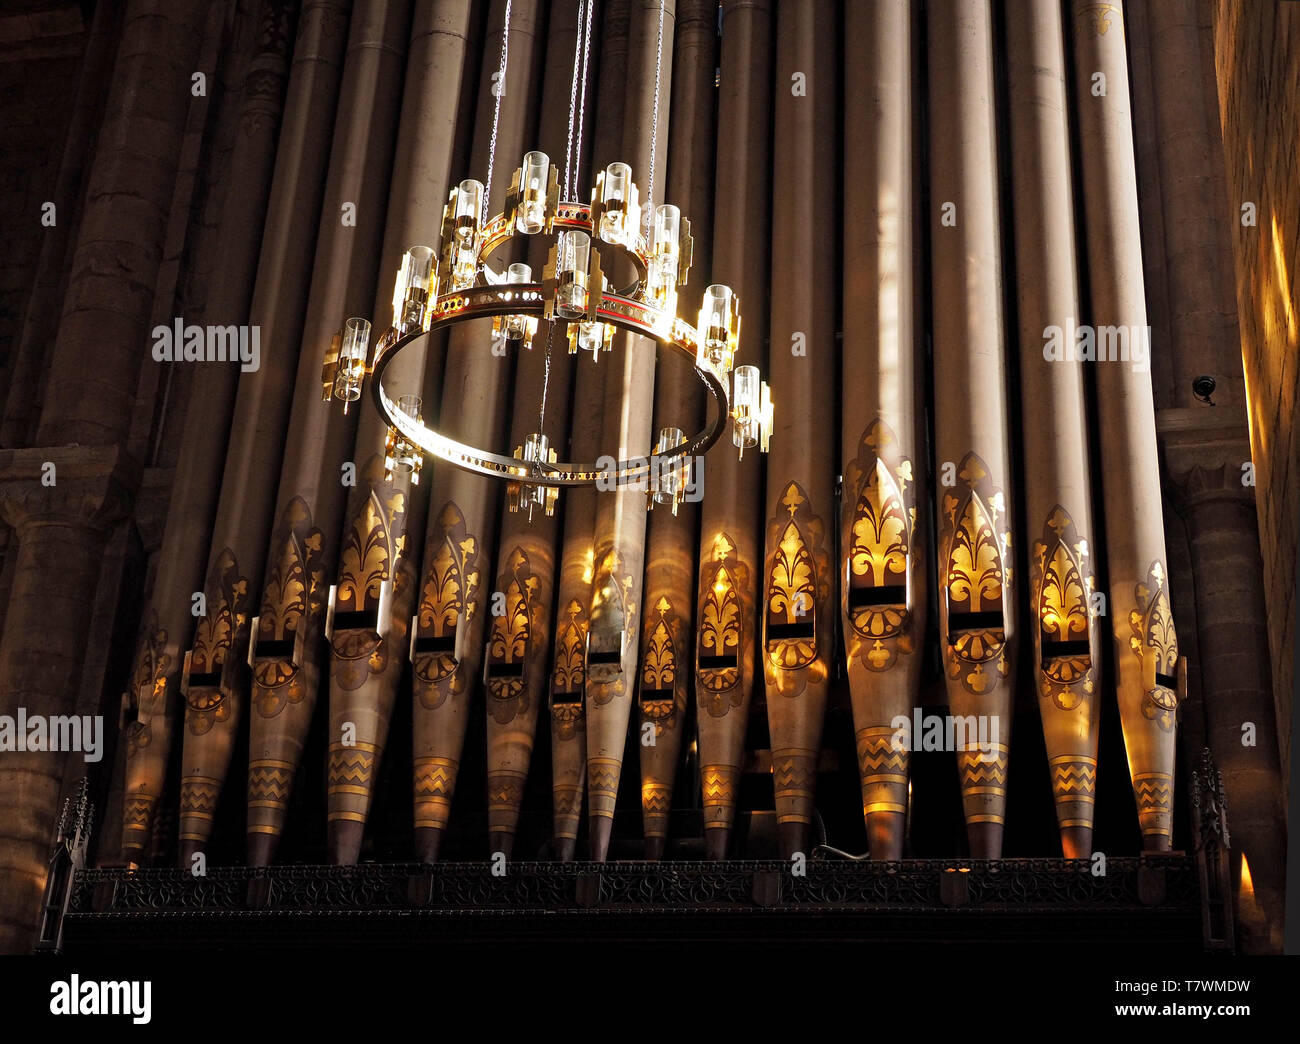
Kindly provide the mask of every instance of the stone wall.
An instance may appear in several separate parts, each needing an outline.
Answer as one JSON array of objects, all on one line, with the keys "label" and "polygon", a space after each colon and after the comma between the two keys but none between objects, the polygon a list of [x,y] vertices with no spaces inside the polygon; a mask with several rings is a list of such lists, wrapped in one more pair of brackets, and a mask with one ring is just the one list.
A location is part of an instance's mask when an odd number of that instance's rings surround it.
[{"label": "stone wall", "polygon": [[1295,128],[1300,125],[1300,3],[1242,3],[1238,0],[1208,0],[1214,8],[1216,64],[1230,203],[1237,214],[1246,203],[1254,204],[1254,225],[1236,222],[1233,235],[1240,323],[1268,616],[1269,638],[1284,780],[1289,778],[1291,695],[1293,687],[1297,542],[1300,538],[1300,439],[1297,435],[1300,335],[1300,176],[1297,172]]}]

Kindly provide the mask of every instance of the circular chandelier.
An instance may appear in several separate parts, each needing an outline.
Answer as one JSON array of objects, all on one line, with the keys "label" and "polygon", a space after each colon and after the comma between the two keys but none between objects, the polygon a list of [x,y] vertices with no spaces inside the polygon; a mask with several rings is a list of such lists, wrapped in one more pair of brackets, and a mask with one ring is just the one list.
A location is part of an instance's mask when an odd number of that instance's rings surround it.
[{"label": "circular chandelier", "polygon": [[[392,323],[369,353],[371,324],[363,318],[349,318],[327,353],[322,374],[323,398],[348,404],[359,399],[367,376],[375,406],[388,424],[385,478],[404,473],[417,483],[425,452],[464,470],[507,480],[509,510],[553,514],[560,487],[639,488],[649,494],[648,506],[670,502],[674,514],[692,484],[692,460],[715,444],[731,421],[733,443],[740,451],[757,446],[767,452],[773,411],[769,388],[754,366],[733,366],[739,345],[739,299],[726,284],[708,286],[695,322],[677,315],[678,289],[686,284],[693,251],[689,223],[672,204],[642,207],[629,164],[614,161],[598,174],[590,204],[561,197],[558,168],[543,151],[531,151],[514,173],[501,214],[485,218],[485,184],[471,178],[452,188],[444,211],[439,252],[421,244],[406,251],[394,286]],[[398,354],[435,332],[466,321],[491,318],[494,355],[522,346],[531,350],[541,322],[547,324],[545,366],[549,376],[552,340],[560,323],[571,355],[590,350],[594,360],[611,350],[616,331],[645,336],[686,356],[712,401],[707,425],[692,435],[674,427],[661,428],[651,458],[602,456],[595,461],[559,461],[543,433],[548,380],[542,380],[538,426],[510,456],[462,443],[423,423],[418,395],[392,396],[383,386],[383,374]],[[552,240],[540,279],[525,262],[494,268],[492,256],[516,236],[546,236]]]}]

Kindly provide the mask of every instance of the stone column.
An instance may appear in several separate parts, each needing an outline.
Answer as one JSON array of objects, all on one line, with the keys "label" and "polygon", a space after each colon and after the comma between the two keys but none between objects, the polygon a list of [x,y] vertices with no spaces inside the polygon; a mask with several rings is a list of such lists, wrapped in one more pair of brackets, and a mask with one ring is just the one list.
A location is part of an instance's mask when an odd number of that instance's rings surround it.
[{"label": "stone column", "polygon": [[843,294],[841,563],[843,623],[864,813],[872,858],[894,860],[903,858],[909,789],[909,751],[894,747],[896,715],[910,718],[918,697],[927,605],[925,518],[918,511],[926,470],[918,449],[918,390],[923,381],[924,346],[917,347],[914,287],[914,201],[912,24],[915,12],[909,0],[846,7],[845,52],[855,57],[845,65],[844,160],[844,251]]},{"label": "stone column", "polygon": [[[753,451],[741,458],[726,433],[705,456],[696,611],[695,675],[699,753],[707,859],[724,859],[734,826],[753,687],[759,577],[761,572],[759,524],[762,477],[760,454]],[[768,131],[771,110],[773,26],[771,0],[724,0],[721,11],[721,48],[711,282],[732,286],[742,320],[738,363],[765,367],[769,237],[769,196],[772,147]]]},{"label": "stone column", "polygon": [[[196,0],[139,0],[128,5],[76,246],[57,336],[54,340],[48,390],[36,437],[37,446],[106,447],[98,464],[90,451],[34,450],[22,457],[2,498],[18,505],[41,489],[39,505],[14,513],[20,546],[0,650],[0,713],[13,714],[20,705],[31,713],[58,714],[73,706],[108,521],[124,512],[139,480],[138,464],[122,459],[141,361],[146,355],[148,322],[192,84],[207,8]],[[46,853],[54,823],[61,773],[45,755],[24,754],[0,768],[4,792],[19,796],[20,816],[8,818],[0,829],[0,950],[15,951],[29,945],[44,882]],[[57,464],[69,479],[85,464],[102,488],[83,495],[58,486]],[[41,486],[45,460],[55,464],[55,486]],[[56,574],[59,594],[49,591]]]},{"label": "stone column", "polygon": [[939,597],[939,637],[951,713],[959,719],[974,715],[985,727],[978,739],[968,736],[959,741],[957,756],[971,854],[982,859],[1000,855],[1004,818],[1016,647],[1015,587],[1012,576],[1011,474],[1007,426],[991,8],[985,1],[938,0],[927,9],[929,33],[931,201],[935,425],[935,454]]},{"label": "stone column", "polygon": [[1019,411],[1023,433],[1026,518],[1025,539],[1029,557],[1030,636],[1034,648],[1032,678],[1041,716],[1063,853],[1068,858],[1086,858],[1091,855],[1101,703],[1101,629],[1090,603],[1095,587],[1093,551],[1097,539],[1092,524],[1084,365],[1074,358],[1074,331],[1080,321],[1062,16],[1057,5],[1014,0],[1007,7],[1008,50],[1021,388]]},{"label": "stone column", "polygon": [[[1135,105],[1138,132],[1148,139],[1156,162],[1140,174],[1164,221],[1143,234],[1148,247],[1148,277],[1167,288],[1165,316],[1152,308],[1159,341],[1169,345],[1174,376],[1172,402],[1157,415],[1164,466],[1176,489],[1174,500],[1187,522],[1196,598],[1197,656],[1188,655],[1189,670],[1199,673],[1210,748],[1224,777],[1233,841],[1248,863],[1255,901],[1239,903],[1238,920],[1243,950],[1281,951],[1285,865],[1285,778],[1280,757],[1278,709],[1272,697],[1264,569],[1260,559],[1256,498],[1266,496],[1265,488],[1246,484],[1251,451],[1241,333],[1236,307],[1231,238],[1271,237],[1274,228],[1266,218],[1253,228],[1241,226],[1241,198],[1229,203],[1223,165],[1224,142],[1209,74],[1215,63],[1202,15],[1206,5],[1187,0],[1152,5],[1143,0],[1131,9],[1134,39],[1142,31],[1149,46],[1135,49],[1134,62],[1147,58],[1151,85],[1147,106]],[[1215,375],[1214,408],[1196,401],[1190,382],[1198,373]]]},{"label": "stone column", "polygon": [[[647,859],[661,859],[666,842],[675,781],[684,735],[690,731],[686,717],[692,674],[688,668],[693,610],[698,507],[689,501],[675,507],[666,501],[654,506],[647,525],[645,586],[637,693],[642,813]],[[712,150],[695,146],[716,141],[715,110],[717,51],[717,4],[711,0],[679,0],[676,12],[673,91],[667,192],[661,201],[677,205],[693,239],[689,282],[678,289],[677,314],[692,322],[697,315],[709,273],[714,176]],[[657,444],[660,430],[670,426],[690,435],[703,425],[702,392],[698,378],[682,360],[672,359],[656,372],[653,436]],[[691,464],[702,494],[702,460]],[[646,742],[647,729],[653,729],[654,742]]]}]

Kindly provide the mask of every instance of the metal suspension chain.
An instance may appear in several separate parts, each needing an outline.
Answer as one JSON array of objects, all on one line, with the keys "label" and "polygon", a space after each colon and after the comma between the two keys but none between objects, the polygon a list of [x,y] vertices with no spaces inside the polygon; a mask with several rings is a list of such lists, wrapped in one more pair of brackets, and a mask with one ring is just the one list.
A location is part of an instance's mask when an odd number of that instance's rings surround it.
[{"label": "metal suspension chain", "polygon": [[657,152],[657,134],[660,100],[665,0],[660,0],[658,22],[655,77],[649,174],[643,223],[647,237],[653,221],[653,205]]},{"label": "metal suspension chain", "polygon": [[505,92],[506,75],[508,60],[508,46],[510,31],[512,0],[506,0],[500,65],[494,91],[495,97],[493,120],[489,150],[489,159],[487,177],[482,200],[481,222],[486,223],[489,212],[495,154],[498,135],[501,99]]}]

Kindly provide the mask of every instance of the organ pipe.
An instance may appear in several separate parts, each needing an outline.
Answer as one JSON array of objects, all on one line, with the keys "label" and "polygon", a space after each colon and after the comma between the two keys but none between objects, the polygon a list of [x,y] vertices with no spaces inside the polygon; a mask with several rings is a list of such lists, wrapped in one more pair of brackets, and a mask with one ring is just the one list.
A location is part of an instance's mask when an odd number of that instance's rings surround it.
[{"label": "organ pipe", "polygon": [[[695,672],[699,755],[707,858],[724,859],[734,825],[753,686],[758,581],[761,571],[758,529],[762,475],[757,452],[738,459],[734,447],[722,439],[705,455],[696,615]],[[738,363],[763,366],[766,325],[769,175],[772,152],[768,132],[771,108],[772,18],[770,0],[723,0],[721,7],[721,41],[713,263],[714,281],[734,287],[743,319]]]},{"label": "organ pipe", "polygon": [[[373,794],[374,777],[385,746],[397,685],[406,661],[417,574],[413,542],[422,530],[427,498],[408,472],[385,477],[386,426],[373,409],[362,410],[353,455],[358,479],[347,503],[332,612],[327,779],[327,852],[332,863],[351,864],[357,861]],[[420,62],[408,63],[381,258],[381,276],[396,275],[403,253],[412,245],[424,245],[440,224],[456,150],[458,106],[449,100],[459,98],[471,15],[471,0],[440,0],[426,13],[430,21],[417,23],[430,37]],[[394,396],[423,393],[427,369],[441,373],[440,341],[431,338],[427,352],[407,351],[395,359],[385,375],[385,387]],[[381,282],[376,291],[372,325],[383,330],[391,313],[392,287]],[[428,98],[440,99],[433,107],[421,103]]]},{"label": "organ pipe", "polygon": [[[249,692],[248,657],[249,626],[257,605],[257,579],[262,573],[275,496],[275,482],[286,433],[290,398],[307,301],[309,270],[301,261],[313,252],[322,194],[324,159],[312,146],[330,137],[332,111],[325,109],[288,122],[282,132],[249,319],[251,330],[259,330],[260,368],[241,376],[212,536],[205,590],[206,612],[197,619],[192,647],[184,662],[181,687],[187,701],[182,756],[178,862],[187,869],[192,855],[207,846]],[[334,95],[334,68],[310,64],[303,102],[307,106]],[[341,27],[327,18],[318,25],[322,58],[333,49],[327,36]],[[338,97],[341,112],[351,99],[346,66]],[[318,75],[322,77],[319,95],[311,81]]]},{"label": "organ pipe", "polygon": [[[637,693],[642,814],[646,859],[661,859],[666,842],[676,774],[684,734],[688,732],[687,709],[691,685],[690,663],[698,507],[689,500],[676,507],[664,500],[653,506],[647,525],[645,587]],[[674,201],[690,220],[692,274],[686,286],[679,288],[679,312],[688,316],[698,313],[709,257],[709,212],[713,204],[713,156],[710,150],[696,148],[694,143],[712,141],[715,136],[716,2],[712,0],[678,0],[667,198]],[[670,428],[698,430],[702,404],[698,378],[675,358],[656,370],[654,432]],[[702,463],[693,464],[692,482],[702,485]]]},{"label": "organ pipe", "polygon": [[[295,776],[299,767],[325,672],[328,583],[338,566],[338,541],[349,475],[342,466],[355,439],[358,411],[331,410],[321,397],[320,361],[333,337],[342,336],[346,319],[367,315],[374,297],[383,229],[378,219],[346,224],[340,219],[350,205],[361,215],[380,215],[389,185],[399,85],[390,69],[377,90],[341,112],[335,130],[293,400],[258,616],[254,632],[252,712],[250,716],[247,835],[250,865],[269,864],[282,832]],[[429,38],[414,34],[411,61],[420,61],[419,44]]]},{"label": "organ pipe", "polygon": [[928,6],[930,94],[932,286],[935,425],[935,453],[940,647],[951,714],[987,723],[983,741],[964,735],[956,753],[971,854],[979,858],[999,856],[1004,820],[1015,657],[1015,591],[1012,573],[1011,481],[1006,410],[991,9],[986,0],[937,0]]},{"label": "organ pipe", "polygon": [[841,464],[842,468],[840,596],[864,815],[873,859],[902,859],[907,817],[909,750],[894,741],[896,716],[910,718],[917,701],[927,605],[924,503],[925,468],[918,445],[917,395],[923,371],[923,353],[916,343],[914,285],[912,97],[911,2],[895,1],[846,7],[845,51],[857,57],[845,64],[844,181],[855,188],[845,194]]},{"label": "organ pipe", "polygon": [[[552,639],[556,633],[555,605],[559,514],[502,510],[493,591],[505,594],[505,613],[493,619],[487,638],[486,695],[487,777],[489,851],[511,854],[536,736],[539,709],[546,694]],[[566,0],[551,7],[538,147],[556,162],[567,152],[567,119],[581,11],[577,0]],[[572,368],[566,364],[564,325],[552,331],[543,328],[516,358],[515,387],[540,390],[546,384],[546,408],[541,430],[551,447],[565,446],[569,431]],[[539,403],[532,394],[516,395],[508,448],[520,447],[539,427]],[[531,265],[537,273],[545,262],[545,240],[532,243]]]},{"label": "organ pipe", "polygon": [[[179,686],[184,650],[194,632],[193,595],[203,583],[203,555],[210,541],[226,438],[235,399],[239,370],[225,363],[213,363],[194,374],[204,394],[192,396],[181,438],[180,458],[187,464],[176,471],[150,602],[143,613],[138,646],[125,698],[126,765],[123,804],[123,857],[129,862],[142,862],[150,841],[156,805],[162,793],[181,702]],[[322,6],[304,14],[296,47],[269,32],[250,65],[230,165],[232,178],[217,240],[217,258],[206,313],[221,320],[246,319],[253,290],[262,223],[277,159],[276,134],[293,134],[292,123],[306,121],[318,128],[333,110],[343,40],[323,36],[321,29],[331,19],[346,20],[350,2]],[[296,139],[306,165],[325,161],[320,133]],[[290,52],[299,56],[289,76]]]},{"label": "organ pipe", "polygon": [[833,427],[818,406],[836,380],[834,259],[834,133],[838,92],[835,55],[836,6],[832,0],[778,0],[777,25],[773,197],[774,240],[772,249],[770,378],[779,401],[767,468],[767,499],[762,642],[777,821],[784,858],[808,849],[834,639],[834,537],[829,527],[834,498]]},{"label": "organ pipe", "polygon": [[[607,852],[635,686],[638,652],[636,639],[641,611],[646,517],[644,494],[634,489],[618,488],[597,494],[593,540],[593,565],[584,702],[587,726],[587,779],[591,858],[602,862]],[[672,76],[674,0],[631,0],[621,154],[643,180],[646,201],[662,200]],[[656,344],[648,338],[620,333],[613,358],[604,360],[605,384],[601,440],[603,452],[619,458],[650,455]],[[656,109],[662,126],[654,143]],[[658,172],[656,184],[650,183],[653,170]]]},{"label": "organ pipe", "polygon": [[1063,853],[1070,859],[1090,856],[1098,751],[1100,634],[1092,602],[1095,585],[1084,375],[1080,362],[1047,358],[1053,340],[1072,336],[1079,315],[1063,28],[1059,6],[1016,0],[1009,6],[1007,19],[1017,284],[1020,343],[1020,417],[1024,438],[1024,467],[1033,681],[1041,717]]},{"label": "organ pipe", "polygon": [[[498,481],[439,463],[433,468],[422,574],[412,626],[414,797],[416,855],[424,862],[435,862],[450,813],[473,698],[478,693],[492,577],[488,572],[494,553]],[[488,60],[482,67],[472,166],[486,171],[496,134],[492,184],[486,186],[489,215],[501,212],[516,161],[532,145],[536,118],[531,103],[541,78],[537,40],[541,6],[534,0],[513,0],[508,26],[505,0],[496,0],[492,8],[483,52],[499,56],[502,36],[510,36],[504,82],[500,81],[500,66]],[[498,355],[492,344],[492,323],[486,321],[458,324],[449,334],[447,359],[443,375],[439,431],[472,446],[494,446],[506,419],[505,396],[515,360],[508,354]],[[514,619],[519,605],[505,589],[507,619]],[[493,117],[499,99],[499,120]]]},{"label": "organ pipe", "polygon": [[1105,549],[1109,589],[1109,622],[1115,645],[1117,698],[1144,847],[1155,851],[1171,848],[1177,706],[1182,688],[1177,636],[1170,606],[1150,359],[1122,2],[1102,7],[1076,0],[1071,4],[1080,147],[1087,160],[1082,166],[1091,319],[1094,330],[1116,330],[1113,357],[1096,363],[1097,421],[1102,438],[1101,481],[1106,523]]}]

